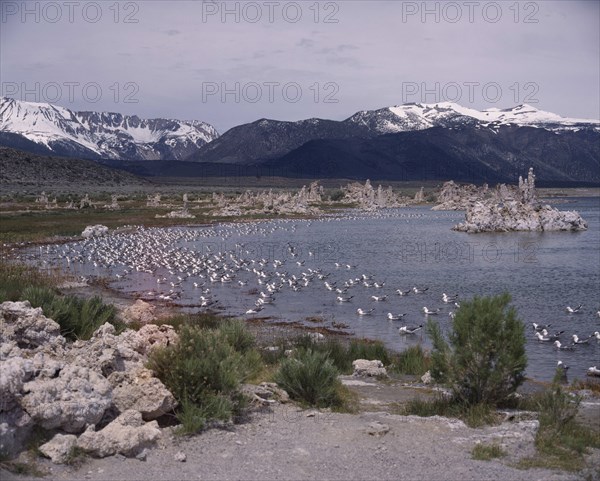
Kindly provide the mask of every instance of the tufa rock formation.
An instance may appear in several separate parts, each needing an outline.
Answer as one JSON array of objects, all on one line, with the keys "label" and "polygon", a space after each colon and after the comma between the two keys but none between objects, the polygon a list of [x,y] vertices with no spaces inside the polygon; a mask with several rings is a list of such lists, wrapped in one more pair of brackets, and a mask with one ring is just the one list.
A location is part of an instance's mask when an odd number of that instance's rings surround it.
[{"label": "tufa rock formation", "polygon": [[519,178],[519,184],[517,189],[512,189],[503,184],[499,185],[491,198],[474,202],[468,206],[464,222],[453,227],[453,230],[470,233],[491,232],[526,231],[578,231],[587,229],[587,224],[576,211],[560,211],[548,205],[543,205],[538,202],[535,187],[535,176],[531,167],[527,179]]}]

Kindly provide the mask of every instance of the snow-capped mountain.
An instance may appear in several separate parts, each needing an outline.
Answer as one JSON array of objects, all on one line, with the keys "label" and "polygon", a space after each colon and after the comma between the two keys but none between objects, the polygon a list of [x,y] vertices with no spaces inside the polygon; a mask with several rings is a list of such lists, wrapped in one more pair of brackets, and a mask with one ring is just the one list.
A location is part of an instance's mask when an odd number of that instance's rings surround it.
[{"label": "snow-capped mountain", "polygon": [[65,156],[75,156],[94,159],[149,160],[180,160],[191,156],[203,145],[218,137],[217,131],[209,124],[199,121],[186,121],[167,119],[142,119],[136,116],[129,116],[116,113],[76,112],[66,108],[46,103],[25,102],[9,98],[0,98],[0,145],[9,146],[37,152]]},{"label": "snow-capped mountain", "polygon": [[360,111],[345,121],[365,126],[370,130],[383,134],[427,129],[433,127],[455,128],[469,126],[478,126],[488,128],[492,128],[504,125],[526,126],[556,131],[591,129],[600,130],[600,120],[565,118],[553,113],[540,110],[532,106],[525,104],[506,109],[491,108],[481,111],[464,107],[452,102],[443,102],[432,104],[412,103],[370,111]]},{"label": "snow-capped mountain", "polygon": [[251,164],[282,156],[311,141],[331,139],[370,139],[386,134],[417,131],[438,127],[449,129],[460,129],[471,128],[495,131],[501,127],[532,127],[554,132],[581,131],[591,131],[600,132],[600,121],[564,118],[556,114],[542,111],[528,105],[520,105],[507,109],[489,109],[481,111],[463,107],[454,103],[445,102],[434,104],[422,104],[414,103],[368,111],[361,111],[342,121],[336,121],[320,119],[309,119],[292,122],[263,119],[234,127],[212,142],[204,146],[188,160],[216,163]]}]

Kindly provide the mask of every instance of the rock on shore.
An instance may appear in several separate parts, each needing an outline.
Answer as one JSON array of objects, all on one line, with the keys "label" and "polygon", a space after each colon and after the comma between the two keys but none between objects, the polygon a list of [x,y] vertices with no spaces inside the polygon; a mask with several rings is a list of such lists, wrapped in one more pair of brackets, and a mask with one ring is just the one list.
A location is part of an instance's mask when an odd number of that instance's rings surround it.
[{"label": "rock on shore", "polygon": [[[0,361],[2,373],[0,377],[0,451],[6,454],[15,454],[21,450],[34,427],[38,426],[56,435],[41,451],[57,462],[63,462],[69,455],[68,451],[75,446],[94,456],[104,456],[112,454],[136,455],[140,450],[156,441],[161,433],[154,419],[173,410],[177,403],[172,395],[152,372],[144,368],[148,353],[156,346],[163,346],[178,340],[172,326],[145,325],[139,331],[127,330],[117,336],[114,326],[106,323],[97,330],[89,341],[68,342],[60,333],[60,326],[54,321],[44,316],[41,309],[33,307],[27,301],[0,303]],[[96,429],[108,423],[103,429]]]}]

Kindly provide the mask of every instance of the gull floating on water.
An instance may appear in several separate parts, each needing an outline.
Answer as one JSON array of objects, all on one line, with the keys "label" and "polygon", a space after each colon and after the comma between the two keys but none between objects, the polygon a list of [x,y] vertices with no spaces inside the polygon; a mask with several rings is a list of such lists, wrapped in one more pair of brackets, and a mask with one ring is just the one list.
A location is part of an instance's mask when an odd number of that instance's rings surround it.
[{"label": "gull floating on water", "polygon": [[405,296],[409,294],[411,291],[410,289],[406,291],[402,291],[401,289],[396,289],[397,294],[401,296]]},{"label": "gull floating on water", "polygon": [[402,334],[414,334],[421,329],[423,328],[422,323],[421,325],[415,326],[403,326],[398,329],[399,333]]},{"label": "gull floating on water", "polygon": [[458,294],[452,295],[454,296],[449,296],[448,294],[444,293],[442,295],[442,299],[444,303],[452,303],[457,301],[458,299]]},{"label": "gull floating on water", "polygon": [[556,339],[553,339],[540,333],[541,332],[536,332],[535,334],[539,342],[551,342],[555,340]]},{"label": "gull floating on water", "polygon": [[358,308],[357,311],[358,315],[362,316],[366,315],[370,315],[374,310],[374,308],[372,308],[366,311],[360,308]]},{"label": "gull floating on water", "polygon": [[546,329],[543,329],[541,332],[542,335],[550,338],[550,340],[554,341],[559,339],[560,337],[565,331],[557,331],[551,335],[550,335]]},{"label": "gull floating on water", "polygon": [[339,296],[336,297],[337,302],[350,302],[351,300],[354,296],[345,297]]},{"label": "gull floating on water", "polygon": [[593,337],[593,335],[588,337],[589,338],[582,339],[578,339],[580,338],[576,335],[578,334],[572,334],[573,344],[589,344],[589,340]]},{"label": "gull floating on water", "polygon": [[569,306],[566,307],[566,309],[569,313],[573,314],[574,313],[579,313],[582,307],[582,304],[581,304],[574,308],[573,308]]},{"label": "gull floating on water", "polygon": [[534,323],[533,321],[532,325],[535,331],[540,332],[544,330],[547,330],[550,326],[551,328],[551,324],[546,324],[546,325]]},{"label": "gull floating on water", "polygon": [[600,369],[599,369],[595,366],[591,366],[593,367],[588,368],[586,372],[587,375],[590,376],[600,377]]},{"label": "gull floating on water", "polygon": [[562,345],[559,340],[557,340],[553,343],[558,350],[567,350],[571,351],[574,350],[574,345]]},{"label": "gull floating on water", "polygon": [[406,313],[395,315],[394,315],[390,312],[388,312],[387,315],[388,320],[399,320],[406,316]]},{"label": "gull floating on water", "polygon": [[434,311],[430,311],[427,307],[423,307],[422,309],[426,316],[427,315],[437,315],[441,309],[439,307],[438,309]]},{"label": "gull floating on water", "polygon": [[371,298],[372,300],[377,301],[385,301],[387,299],[387,295],[382,296],[378,296],[372,295]]},{"label": "gull floating on water", "polygon": [[414,287],[413,286],[412,291],[416,294],[424,293],[425,292],[429,289],[428,287],[420,289],[421,288]]}]

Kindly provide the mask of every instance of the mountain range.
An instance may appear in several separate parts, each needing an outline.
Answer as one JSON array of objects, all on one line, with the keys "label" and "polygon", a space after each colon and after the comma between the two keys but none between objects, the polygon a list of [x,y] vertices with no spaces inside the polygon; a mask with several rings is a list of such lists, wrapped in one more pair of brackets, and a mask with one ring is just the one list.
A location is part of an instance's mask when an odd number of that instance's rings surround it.
[{"label": "mountain range", "polygon": [[217,131],[209,124],[199,121],[186,121],[167,119],[142,119],[136,116],[129,116],[116,113],[78,112],[62,107],[46,103],[25,102],[3,97],[0,101],[0,145],[27,150],[35,153],[91,159],[156,160],[170,159],[181,160],[190,156],[206,143],[218,137]]},{"label": "mountain range", "polygon": [[505,109],[474,110],[452,103],[421,104],[417,103],[359,112],[342,121],[312,118],[293,122],[264,119],[234,127],[220,136],[213,127],[203,122],[159,119],[149,120],[114,113],[76,112],[52,105],[0,99],[0,144],[33,152],[94,159],[144,175],[240,175],[240,171],[253,172],[246,175],[273,175],[286,177],[412,180],[432,180],[451,179],[475,182],[512,182],[532,165],[539,180],[553,182],[600,182],[600,121],[567,118],[526,105]]}]

